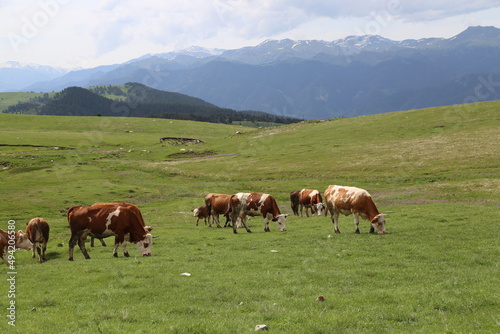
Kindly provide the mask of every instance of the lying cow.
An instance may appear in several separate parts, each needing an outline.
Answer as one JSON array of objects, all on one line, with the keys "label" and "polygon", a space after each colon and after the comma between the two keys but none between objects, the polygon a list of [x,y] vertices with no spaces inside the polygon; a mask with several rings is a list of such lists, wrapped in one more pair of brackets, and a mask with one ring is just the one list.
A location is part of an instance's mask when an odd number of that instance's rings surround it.
[{"label": "lying cow", "polygon": [[152,237],[143,224],[142,217],[137,213],[135,209],[121,203],[103,203],[90,206],[79,206],[73,207],[68,210],[68,220],[71,231],[71,236],[69,242],[68,260],[73,261],[73,250],[77,242],[86,260],[90,258],[85,247],[85,238],[89,235],[99,238],[103,238],[111,236],[115,236],[115,242],[113,254],[116,258],[116,250],[119,244],[123,244],[127,235],[130,242],[136,243],[140,252],[144,256],[151,256],[151,251]]},{"label": "lying cow", "polygon": [[203,219],[205,223],[206,226],[207,224],[207,217],[208,219],[210,215],[209,214],[208,209],[206,205],[202,205],[202,206],[192,210],[193,214],[193,216],[197,218],[196,222],[196,226],[198,226],[198,223],[200,219]]},{"label": "lying cow", "polygon": [[9,265],[8,256],[10,250],[24,249],[25,250],[31,250],[33,246],[32,242],[31,242],[23,231],[19,230],[18,232],[10,231],[8,232],[0,229],[0,256],[3,260],[5,264]]},{"label": "lying cow", "polygon": [[237,233],[237,219],[240,218],[243,225],[248,232],[251,232],[246,223],[247,219],[247,216],[255,216],[262,215],[264,218],[264,232],[270,232],[269,225],[269,220],[275,221],[280,229],[282,231],[286,231],[286,214],[281,214],[274,198],[270,194],[252,193],[238,193],[231,196],[229,209],[232,213],[233,233]]},{"label": "lying cow", "polygon": [[386,233],[385,224],[385,214],[380,214],[375,205],[370,194],[365,190],[353,187],[345,187],[334,185],[330,185],[324,192],[327,208],[331,215],[335,233],[339,234],[338,221],[339,214],[341,213],[347,216],[353,213],[356,230],[355,233],[360,233],[359,228],[359,217],[360,217],[371,222],[370,234],[376,230],[380,235]]},{"label": "lying cow", "polygon": [[293,213],[297,216],[299,216],[299,207],[300,209],[300,216],[303,216],[303,208],[305,207],[306,216],[309,217],[308,209],[310,210],[312,215],[316,214],[319,216],[323,215],[325,211],[325,206],[322,200],[322,198],[318,190],[302,189],[301,191],[297,190],[290,193],[291,206]]},{"label": "lying cow", "polygon": [[39,263],[43,263],[46,259],[46,248],[49,237],[50,227],[46,220],[42,218],[37,217],[32,219],[26,223],[26,228],[25,232],[29,240],[33,243],[32,254],[32,258],[35,258],[35,248],[37,252],[39,257]]}]

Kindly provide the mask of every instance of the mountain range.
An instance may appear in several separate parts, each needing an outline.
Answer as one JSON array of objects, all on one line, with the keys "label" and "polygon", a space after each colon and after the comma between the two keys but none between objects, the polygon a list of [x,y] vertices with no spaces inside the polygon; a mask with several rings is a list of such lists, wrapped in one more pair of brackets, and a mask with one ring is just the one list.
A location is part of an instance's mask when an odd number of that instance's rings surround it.
[{"label": "mountain range", "polygon": [[479,26],[470,28],[451,38],[430,38],[415,40],[395,41],[376,35],[352,36],[331,42],[315,40],[267,40],[256,46],[232,50],[211,50],[195,47],[176,52],[148,55],[124,63],[68,72],[41,79],[35,76],[31,83],[10,81],[9,89],[4,79],[4,68],[0,67],[0,90],[18,90],[42,92],[59,91],[70,86],[84,87],[123,84],[129,82],[137,82],[156,89],[181,93],[202,99],[220,107],[238,110],[257,110],[278,115],[310,119],[315,119],[362,115],[418,108],[500,99],[500,28]]}]

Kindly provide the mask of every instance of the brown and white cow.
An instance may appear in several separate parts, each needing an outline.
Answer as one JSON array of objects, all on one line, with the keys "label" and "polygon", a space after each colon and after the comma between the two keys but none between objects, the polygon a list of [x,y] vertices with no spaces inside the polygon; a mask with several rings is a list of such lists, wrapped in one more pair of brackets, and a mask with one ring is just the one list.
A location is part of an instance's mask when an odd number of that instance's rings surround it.
[{"label": "brown and white cow", "polygon": [[9,265],[8,256],[10,250],[14,250],[21,249],[28,250],[32,249],[33,245],[26,235],[22,230],[15,232],[12,230],[5,231],[0,228],[0,256],[3,260],[5,264]]},{"label": "brown and white cow", "polygon": [[233,233],[237,233],[237,226],[236,222],[239,217],[247,232],[251,232],[246,223],[247,219],[247,216],[255,216],[262,215],[264,218],[264,232],[270,232],[269,225],[269,220],[275,221],[280,229],[282,231],[286,231],[286,220],[287,214],[281,214],[275,199],[270,194],[254,193],[238,193],[231,196],[230,203],[230,211],[233,213],[232,217]]},{"label": "brown and white cow", "polygon": [[116,258],[116,250],[119,244],[123,244],[126,239],[127,235],[130,242],[136,243],[140,252],[144,256],[151,256],[151,251],[152,237],[143,224],[142,215],[140,217],[135,209],[121,203],[101,203],[90,206],[79,206],[73,207],[68,210],[68,220],[71,231],[71,236],[69,242],[69,248],[68,259],[73,262],[73,250],[77,242],[86,260],[90,258],[85,247],[85,240],[88,234],[100,239],[111,236],[115,236],[115,244],[113,254]]},{"label": "brown and white cow", "polygon": [[293,213],[297,216],[299,216],[299,207],[300,209],[300,216],[303,216],[303,208],[305,207],[306,216],[309,217],[308,209],[310,209],[312,215],[316,214],[319,216],[323,215],[325,211],[325,206],[322,200],[321,195],[318,190],[302,189],[301,191],[297,190],[290,193],[291,206]]},{"label": "brown and white cow", "polygon": [[[91,206],[98,206],[117,205],[126,206],[136,213],[141,223],[145,228],[146,232],[151,232],[154,228],[150,226],[145,226],[144,220],[141,213],[140,209],[136,206],[132,204],[124,202],[111,202],[109,203],[95,203]],[[125,257],[130,257],[126,247],[126,243],[130,238],[129,233],[126,233],[124,239],[122,243],[123,252]],[[106,237],[100,238],[95,237],[90,235],[91,240],[90,243],[91,247],[94,247],[94,239],[98,239],[101,243],[102,246],[106,246],[104,239]],[[113,256],[117,258],[117,248],[118,246],[116,242],[116,236],[115,241],[113,252]]]},{"label": "brown and white cow", "polygon": [[210,215],[209,214],[208,209],[206,205],[203,205],[199,207],[192,210],[193,214],[193,216],[197,218],[196,222],[196,226],[198,226],[198,223],[200,219],[203,219],[205,223],[206,226],[207,224],[207,217],[208,219]]},{"label": "brown and white cow", "polygon": [[[205,196],[205,204],[212,219],[217,225],[218,229],[221,227],[219,217],[220,214],[222,214],[226,217],[226,221],[223,227],[227,227],[228,223],[230,219],[229,217],[230,213],[229,211],[231,195],[223,194],[210,193]],[[210,228],[212,226],[210,222],[210,216],[208,224]]]},{"label": "brown and white cow", "polygon": [[373,201],[371,196],[366,190],[354,187],[346,187],[335,185],[330,185],[324,192],[327,208],[330,212],[332,221],[334,225],[334,229],[335,233],[340,233],[338,226],[338,218],[340,213],[341,213],[347,216],[353,213],[356,230],[355,233],[360,233],[359,228],[359,217],[369,221],[371,224],[370,233],[373,233],[375,229],[380,235],[386,233],[385,224],[385,217],[387,215],[379,213]]},{"label": "brown and white cow", "polygon": [[38,254],[39,258],[39,263],[43,263],[46,259],[46,248],[49,237],[50,228],[49,225],[45,219],[38,217],[32,219],[26,223],[26,228],[25,233],[30,241],[33,243],[32,254],[32,258],[35,258],[35,249]]}]

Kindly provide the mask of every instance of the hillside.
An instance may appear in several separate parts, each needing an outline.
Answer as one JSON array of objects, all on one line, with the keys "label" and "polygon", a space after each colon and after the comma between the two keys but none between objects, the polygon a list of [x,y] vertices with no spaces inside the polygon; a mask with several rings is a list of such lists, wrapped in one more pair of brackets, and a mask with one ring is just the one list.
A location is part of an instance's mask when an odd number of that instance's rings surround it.
[{"label": "hillside", "polygon": [[[24,229],[29,218],[44,217],[51,225],[46,262],[40,264],[26,251],[15,252],[16,328],[0,323],[1,330],[17,333],[54,331],[105,333],[131,332],[184,333],[251,333],[257,324],[265,324],[275,333],[330,333],[333,327],[344,333],[494,333],[498,329],[499,253],[498,209],[500,205],[499,149],[500,102],[487,102],[359,117],[309,121],[261,129],[222,124],[147,118],[97,117],[72,117],[0,114],[0,171],[1,177],[0,228]],[[358,186],[369,191],[378,209],[388,215],[385,235],[370,234],[368,221],[360,221],[361,234],[354,234],[353,216],[339,218],[341,234],[334,234],[330,217],[287,217],[287,232],[280,232],[272,221],[269,234],[263,231],[263,217],[253,217],[249,223],[253,233],[208,227],[201,222],[197,227],[191,210],[203,204],[206,193],[263,192],[274,196],[282,213],[290,213],[289,191],[308,187],[323,192],[329,184]],[[131,257],[112,257],[112,247],[86,245],[92,259],[85,260],[77,248],[74,262],[67,261],[70,232],[66,216],[68,206],[123,200],[138,205],[147,224],[153,226],[152,257],[141,257],[135,244],[128,247]],[[161,137],[197,138],[199,143],[160,142]],[[13,283],[4,279],[0,284],[0,290],[9,291]]]},{"label": "hillside", "polygon": [[[78,87],[69,87],[58,93],[54,94],[50,97],[47,93],[35,95],[29,99],[27,95],[18,103],[5,108],[3,112],[8,113],[71,116],[110,116],[133,117],[149,117],[192,120],[219,123],[250,122],[256,125],[260,123],[279,123],[284,124],[296,122],[300,120],[260,112],[248,111],[237,111],[218,107],[200,99],[177,93],[157,90],[138,83],[128,83],[120,86],[99,86],[86,89]],[[5,96],[12,96],[13,93],[4,93]]]}]

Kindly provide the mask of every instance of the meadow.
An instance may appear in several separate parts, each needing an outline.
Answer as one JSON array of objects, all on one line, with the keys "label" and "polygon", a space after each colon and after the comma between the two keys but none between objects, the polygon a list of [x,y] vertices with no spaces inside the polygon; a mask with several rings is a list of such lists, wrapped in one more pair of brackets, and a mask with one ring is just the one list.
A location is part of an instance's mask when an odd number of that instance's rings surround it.
[{"label": "meadow", "polygon": [[[260,129],[240,126],[159,119],[133,118],[33,116],[0,114],[0,228],[6,229],[10,220],[20,230],[31,217],[45,217],[51,226],[46,263],[40,264],[26,251],[16,252],[14,297],[9,293],[11,270],[4,265],[0,289],[0,331],[4,333],[46,332],[75,333],[251,333],[258,324],[267,324],[270,333],[497,333],[500,329],[499,285],[500,130],[500,102],[483,103],[398,112],[362,117],[314,121]],[[280,232],[273,222],[270,233],[264,233],[262,217],[254,217],[249,223],[253,233],[206,227],[201,221],[198,227],[190,210],[203,204],[205,193],[263,192],[275,196],[282,213],[291,213],[289,192],[307,187],[323,192],[331,183],[368,189],[380,211],[388,214],[385,235],[369,234],[369,222],[360,222],[361,234],[354,234],[353,216],[341,216],[339,226],[342,234],[335,235],[330,217],[287,217],[287,232]],[[74,263],[67,260],[69,230],[64,210],[69,206],[124,200],[140,207],[147,225],[154,226],[153,256],[141,258],[135,245],[129,245],[130,258],[112,256],[112,238],[107,238],[108,247],[86,245],[92,259],[86,260],[76,247]],[[163,137],[199,138],[203,143],[179,145],[158,140]],[[15,327],[8,324],[8,306],[15,301]]]}]

